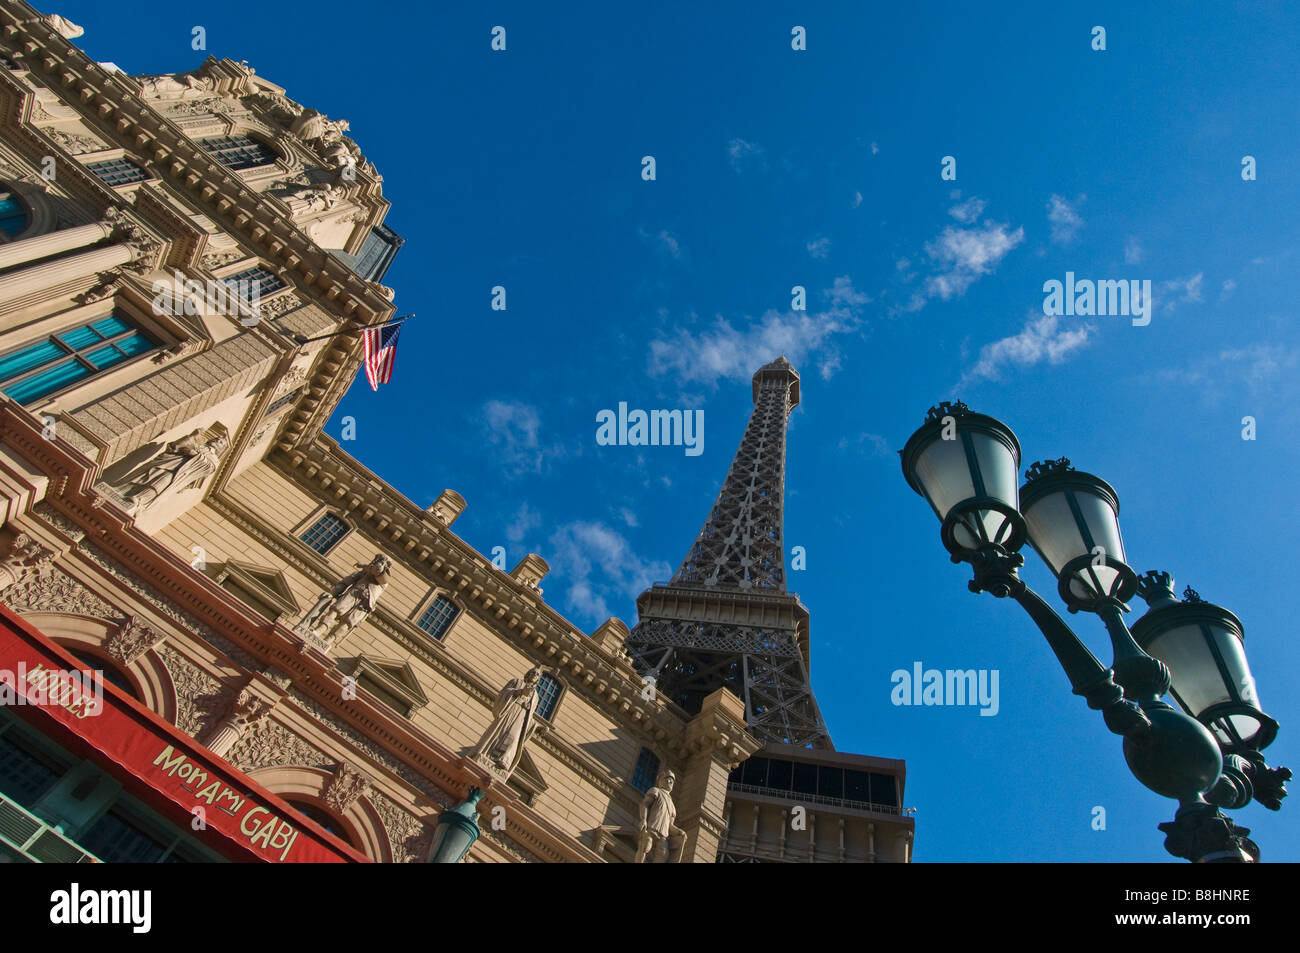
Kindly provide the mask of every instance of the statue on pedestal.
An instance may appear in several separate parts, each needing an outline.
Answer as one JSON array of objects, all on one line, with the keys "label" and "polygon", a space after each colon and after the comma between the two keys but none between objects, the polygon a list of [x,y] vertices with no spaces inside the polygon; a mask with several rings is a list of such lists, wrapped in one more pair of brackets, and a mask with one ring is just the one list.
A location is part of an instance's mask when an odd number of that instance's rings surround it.
[{"label": "statue on pedestal", "polygon": [[293,630],[301,635],[311,635],[332,645],[348,635],[374,610],[379,599],[389,583],[392,564],[390,558],[378,552],[369,564],[357,564],[358,571],[344,578],[327,593],[322,594],[313,608]]},{"label": "statue on pedestal", "polygon": [[473,759],[508,778],[519,764],[526,744],[539,725],[537,711],[540,701],[537,689],[542,673],[541,667],[534,667],[522,678],[511,679],[500,691],[494,706],[493,720],[472,753]]},{"label": "statue on pedestal", "polygon": [[635,863],[668,862],[670,838],[675,840],[677,847],[671,862],[680,863],[686,846],[686,832],[675,825],[676,808],[670,794],[675,783],[675,773],[666,769],[659,776],[655,785],[648,789],[640,805],[639,842]]}]

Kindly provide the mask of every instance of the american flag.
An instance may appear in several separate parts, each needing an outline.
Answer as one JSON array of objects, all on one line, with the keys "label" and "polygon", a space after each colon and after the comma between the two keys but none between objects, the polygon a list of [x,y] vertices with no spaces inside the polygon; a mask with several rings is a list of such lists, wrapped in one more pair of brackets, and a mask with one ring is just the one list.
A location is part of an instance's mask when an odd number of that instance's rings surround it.
[{"label": "american flag", "polygon": [[377,390],[379,384],[389,382],[394,366],[397,342],[401,327],[401,322],[384,327],[367,329],[364,333],[365,349],[365,365],[368,380],[373,390]]}]

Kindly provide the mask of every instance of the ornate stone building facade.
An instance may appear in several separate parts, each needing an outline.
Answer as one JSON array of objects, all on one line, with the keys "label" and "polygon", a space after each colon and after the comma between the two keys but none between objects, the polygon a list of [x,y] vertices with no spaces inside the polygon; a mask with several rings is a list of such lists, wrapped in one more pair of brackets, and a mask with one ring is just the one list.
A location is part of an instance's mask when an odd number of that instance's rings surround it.
[{"label": "ornate stone building facade", "polygon": [[[2,841],[0,852],[37,858],[334,860],[425,861],[440,813],[479,788],[482,834],[465,858],[472,862],[634,862],[639,852],[645,794],[671,768],[673,855],[703,863],[759,842],[761,792],[732,774],[763,745],[747,730],[745,703],[723,687],[687,709],[648,687],[624,649],[630,630],[616,618],[585,634],[545,603],[540,586],[548,566],[534,553],[504,573],[452,531],[467,502],[451,489],[424,511],[342,451],[321,429],[362,364],[362,331],[394,317],[393,292],[379,283],[401,240],[386,226],[382,179],[340,122],[300,104],[245,64],[210,58],[190,74],[132,77],[93,61],[72,43],[80,28],[15,0],[0,0],[0,554],[0,670],[39,659],[105,671],[105,716],[74,723],[62,708],[0,707],[0,810],[33,827],[26,842]],[[907,861],[913,823],[902,811],[903,763],[873,759],[878,803],[807,805],[808,812],[837,811],[838,824],[763,834],[780,852],[752,850],[750,859]],[[58,818],[62,834],[44,856],[34,847]]]}]

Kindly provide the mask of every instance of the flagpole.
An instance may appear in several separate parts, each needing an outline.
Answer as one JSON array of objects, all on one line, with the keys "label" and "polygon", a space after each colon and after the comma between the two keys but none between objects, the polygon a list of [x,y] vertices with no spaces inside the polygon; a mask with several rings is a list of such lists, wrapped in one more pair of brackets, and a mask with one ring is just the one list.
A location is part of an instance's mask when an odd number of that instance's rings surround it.
[{"label": "flagpole", "polygon": [[334,332],[328,334],[310,338],[305,338],[297,334],[291,336],[298,345],[302,345],[328,339],[344,334],[351,334],[361,331],[384,328],[400,324],[414,317],[414,313],[391,320],[379,325],[357,327]]}]

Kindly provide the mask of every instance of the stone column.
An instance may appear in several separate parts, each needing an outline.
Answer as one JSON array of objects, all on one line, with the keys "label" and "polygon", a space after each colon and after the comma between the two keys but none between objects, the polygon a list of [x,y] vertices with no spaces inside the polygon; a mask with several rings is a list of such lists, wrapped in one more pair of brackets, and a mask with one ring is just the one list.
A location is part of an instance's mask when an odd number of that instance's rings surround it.
[{"label": "stone column", "polygon": [[92,224],[64,229],[0,246],[0,269],[8,268],[88,246],[109,237],[114,227],[111,222],[99,222]]},{"label": "stone column", "polygon": [[224,757],[233,749],[247,730],[261,722],[271,707],[269,703],[256,695],[246,687],[239,692],[222,720],[212,731],[204,744],[217,756]]},{"label": "stone column", "polygon": [[685,747],[689,753],[674,793],[674,799],[678,809],[677,824],[687,832],[687,846],[682,859],[687,862],[714,863],[727,828],[723,815],[729,774],[734,766],[747,758],[763,745],[746,730],[744,703],[727,689],[720,688],[704,699],[700,713],[686,726]]},{"label": "stone column", "polygon": [[132,247],[125,243],[117,243],[51,262],[26,268],[0,278],[0,302],[11,301],[69,281],[88,277],[129,263],[136,257]]}]

